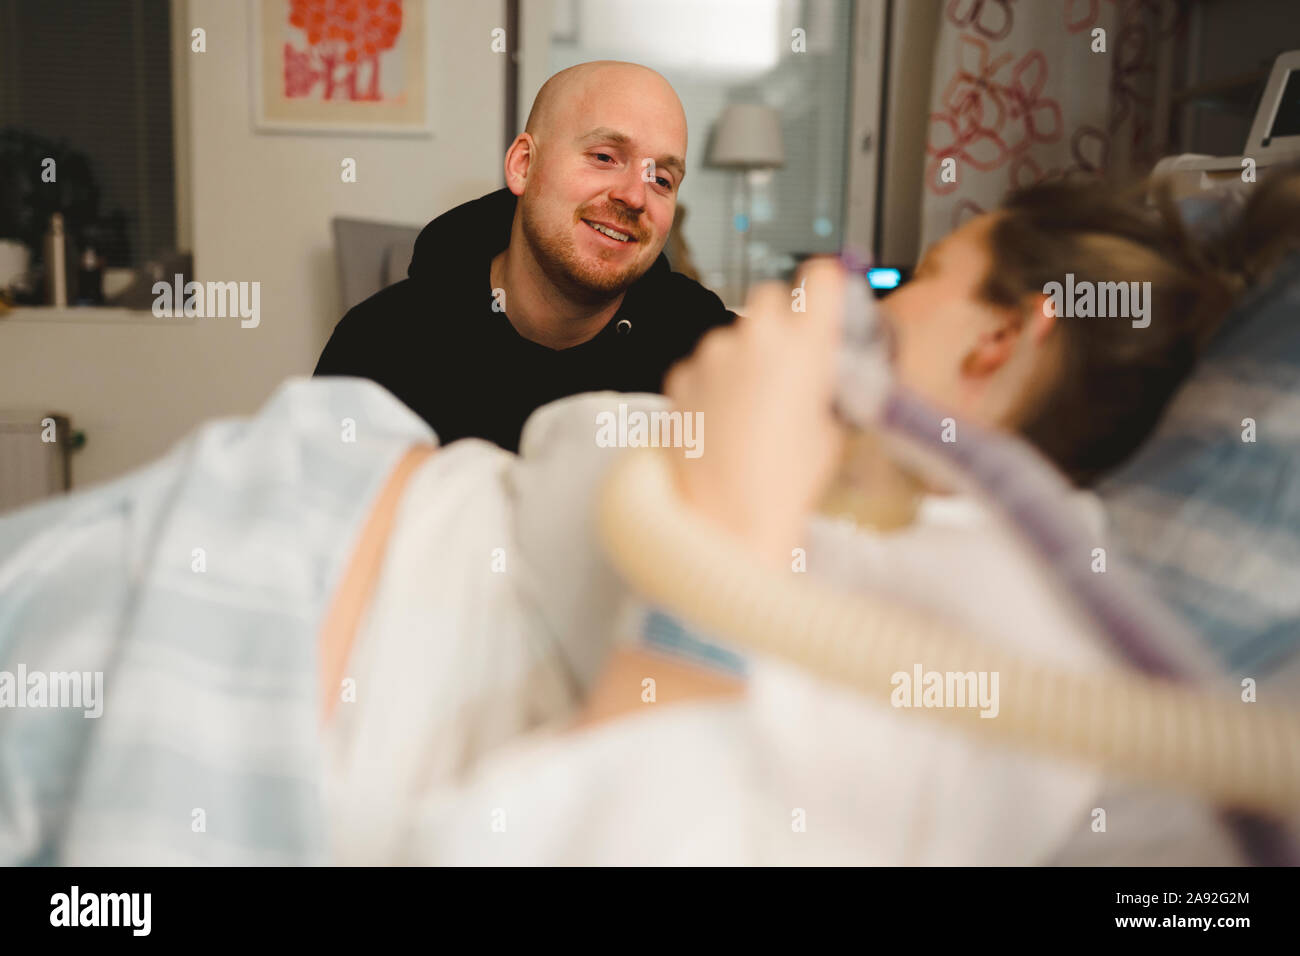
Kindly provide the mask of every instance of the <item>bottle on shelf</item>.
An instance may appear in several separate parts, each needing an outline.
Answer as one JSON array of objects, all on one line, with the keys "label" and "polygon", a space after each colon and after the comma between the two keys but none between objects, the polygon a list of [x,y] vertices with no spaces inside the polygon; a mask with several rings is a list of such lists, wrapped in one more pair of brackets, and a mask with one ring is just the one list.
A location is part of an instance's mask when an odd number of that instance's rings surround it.
[{"label": "bottle on shelf", "polygon": [[93,247],[87,246],[81,254],[77,279],[77,289],[76,304],[81,305],[98,306],[104,303],[103,286],[103,268],[102,261]]},{"label": "bottle on shelf", "polygon": [[66,243],[63,215],[56,212],[51,216],[50,227],[46,235],[44,244],[47,304],[57,307],[67,307],[67,276]]}]

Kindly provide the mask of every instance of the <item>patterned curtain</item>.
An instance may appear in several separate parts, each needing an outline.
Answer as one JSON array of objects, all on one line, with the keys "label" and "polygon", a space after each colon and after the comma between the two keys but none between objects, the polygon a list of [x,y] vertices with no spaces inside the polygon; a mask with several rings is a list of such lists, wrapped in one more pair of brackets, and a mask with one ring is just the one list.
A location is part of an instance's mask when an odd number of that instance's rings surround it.
[{"label": "patterned curtain", "polygon": [[[1104,176],[1123,181],[1146,173],[1159,157],[1155,110],[1158,69],[1172,63],[1172,46],[1186,27],[1186,0],[947,0],[936,47],[922,225],[923,246],[939,239],[969,217],[993,208],[1009,190],[1058,176]],[[1093,49],[1104,39],[1104,52]]]}]

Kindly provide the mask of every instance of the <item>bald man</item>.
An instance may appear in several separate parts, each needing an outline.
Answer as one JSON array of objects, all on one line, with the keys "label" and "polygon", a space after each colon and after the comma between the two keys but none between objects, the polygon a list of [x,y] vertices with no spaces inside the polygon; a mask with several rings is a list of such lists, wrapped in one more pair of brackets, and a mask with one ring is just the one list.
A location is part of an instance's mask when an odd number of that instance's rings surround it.
[{"label": "bald man", "polygon": [[375,379],[422,416],[445,443],[464,437],[481,437],[515,452],[524,422],[535,408],[566,395],[598,390],[659,392],[668,367],[690,353],[704,332],[733,318],[716,295],[670,268],[662,252],[672,224],[685,167],[687,128],[682,104],[665,78],[645,66],[600,60],[571,67],[551,77],[539,91],[525,128],[506,151],[504,189],[450,210],[427,225],[418,238],[406,278],[351,309],[338,324],[317,365],[316,375],[352,375]]}]

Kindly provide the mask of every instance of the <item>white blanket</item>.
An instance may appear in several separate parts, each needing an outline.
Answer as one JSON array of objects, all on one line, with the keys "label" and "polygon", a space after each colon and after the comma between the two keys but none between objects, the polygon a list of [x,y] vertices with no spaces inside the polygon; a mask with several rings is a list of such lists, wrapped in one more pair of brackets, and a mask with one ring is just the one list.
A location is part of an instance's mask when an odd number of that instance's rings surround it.
[{"label": "white blanket", "polygon": [[[1142,846],[1152,815],[1122,815],[1122,831],[1094,829],[1106,782],[1094,771],[981,745],[933,724],[924,710],[906,710],[826,685],[777,660],[753,659],[747,695],[737,702],[658,706],[580,733],[563,732],[615,643],[626,594],[596,548],[590,514],[593,491],[617,450],[596,446],[596,415],[626,401],[635,409],[661,408],[664,398],[603,393],[562,400],[537,411],[524,430],[520,459],[479,441],[458,442],[436,454],[415,478],[403,501],[379,588],[349,663],[357,700],[342,705],[329,733],[331,818],[335,858],[342,863],[616,863],[1040,864],[1060,861],[1065,847],[1093,850]],[[848,588],[879,592],[938,612],[980,639],[1074,668],[1100,668],[1105,660],[1087,631],[989,515],[968,500],[927,500],[917,524],[896,534],[873,535],[821,518],[808,529],[807,570]],[[1186,820],[1159,862],[1229,862],[1234,854],[1201,804],[1159,793],[1155,813]],[[1189,831],[1200,836],[1181,858],[1168,855]]]}]

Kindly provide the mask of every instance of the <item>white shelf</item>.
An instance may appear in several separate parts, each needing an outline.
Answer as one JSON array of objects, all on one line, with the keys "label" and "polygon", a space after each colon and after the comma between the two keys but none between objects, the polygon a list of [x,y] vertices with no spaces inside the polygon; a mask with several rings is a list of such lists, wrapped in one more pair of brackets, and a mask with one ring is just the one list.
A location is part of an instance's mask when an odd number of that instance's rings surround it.
[{"label": "white shelf", "polygon": [[20,306],[0,316],[0,326],[8,322],[41,323],[72,323],[94,325],[155,325],[192,326],[198,321],[196,317],[157,317],[149,310],[137,310],[115,307],[75,306],[62,307],[40,306]]}]

